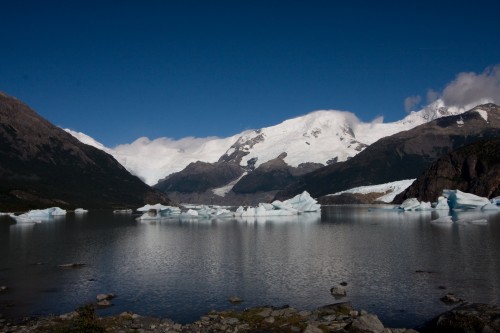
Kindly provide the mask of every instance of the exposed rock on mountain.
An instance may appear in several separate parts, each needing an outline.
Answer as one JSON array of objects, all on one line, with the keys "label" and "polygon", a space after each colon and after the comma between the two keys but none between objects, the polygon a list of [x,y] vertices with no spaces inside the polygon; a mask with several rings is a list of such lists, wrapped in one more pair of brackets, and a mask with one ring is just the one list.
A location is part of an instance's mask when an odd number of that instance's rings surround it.
[{"label": "exposed rock on mountain", "polygon": [[412,197],[418,198],[421,201],[435,201],[441,194],[443,189],[456,189],[483,197],[495,197],[500,195],[500,138],[490,140],[477,142],[458,149],[455,151],[444,156],[435,162],[405,191],[396,197],[394,202],[400,203],[406,199]]},{"label": "exposed rock on mountain", "polygon": [[451,116],[437,119],[433,121],[379,140],[348,161],[327,166],[319,169],[301,177],[297,182],[278,194],[277,199],[287,198],[306,190],[314,197],[335,193],[347,189],[364,185],[380,184],[402,179],[415,178],[429,167],[431,163],[443,155],[465,145],[489,138],[495,138],[500,137],[500,108],[493,104],[486,104],[477,107],[461,115]]},{"label": "exposed rock on mountain", "polygon": [[160,190],[166,192],[179,192],[183,193],[202,192],[222,186],[240,177],[244,171],[237,163],[221,161],[214,163],[198,162],[189,164],[182,172],[172,174],[159,182],[155,187]]},{"label": "exposed rock on mountain", "polygon": [[162,202],[168,205],[169,201],[164,194],[151,188],[132,175],[111,156],[98,149],[84,144],[38,115],[25,104],[0,92],[0,210],[20,210],[53,206],[73,208],[79,206],[88,208],[131,207],[142,205],[146,202]]}]

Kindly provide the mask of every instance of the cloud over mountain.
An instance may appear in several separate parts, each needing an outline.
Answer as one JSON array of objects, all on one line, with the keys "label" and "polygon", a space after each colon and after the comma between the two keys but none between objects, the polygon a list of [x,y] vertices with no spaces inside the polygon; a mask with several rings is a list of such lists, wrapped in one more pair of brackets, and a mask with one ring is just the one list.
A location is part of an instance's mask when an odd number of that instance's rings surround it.
[{"label": "cloud over mountain", "polygon": [[[500,64],[486,68],[483,72],[478,74],[474,72],[462,72],[456,75],[455,79],[449,83],[441,92],[429,88],[427,94],[427,99],[428,107],[437,100],[441,99],[445,107],[456,107],[460,109],[469,109],[480,104],[491,103],[500,103]],[[417,109],[423,99],[420,95],[408,96],[404,101],[404,107],[407,112]]]}]

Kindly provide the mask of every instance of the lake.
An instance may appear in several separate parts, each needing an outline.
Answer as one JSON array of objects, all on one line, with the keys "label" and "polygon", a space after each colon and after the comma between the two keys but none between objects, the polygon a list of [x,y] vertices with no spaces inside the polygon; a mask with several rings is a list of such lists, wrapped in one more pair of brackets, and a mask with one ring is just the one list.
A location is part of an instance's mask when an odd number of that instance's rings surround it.
[{"label": "lake", "polygon": [[[41,315],[65,313],[94,300],[98,293],[116,293],[112,307],[98,311],[99,315],[117,314],[126,311],[147,315],[170,318],[181,323],[192,322],[212,309],[217,310],[265,305],[281,306],[286,304],[301,309],[310,309],[340,301],[350,301],[355,309],[363,309],[377,314],[387,327],[415,326],[450,308],[438,299],[449,291],[468,301],[500,304],[500,213],[464,212],[453,215],[454,223],[430,223],[439,216],[437,212],[399,212],[367,206],[330,206],[322,208],[321,214],[310,213],[291,218],[204,220],[166,220],[159,222],[139,222],[132,215],[116,215],[107,211],[92,211],[83,217],[69,214],[65,217],[38,224],[16,224],[8,217],[0,217],[0,284],[10,288],[0,294],[0,312],[7,316]],[[346,281],[347,297],[337,300],[330,295],[330,288]],[[62,269],[57,265],[76,262],[85,264],[82,268]],[[239,305],[231,305],[228,300],[233,295],[245,300]],[[483,223],[470,223],[481,219]]]}]

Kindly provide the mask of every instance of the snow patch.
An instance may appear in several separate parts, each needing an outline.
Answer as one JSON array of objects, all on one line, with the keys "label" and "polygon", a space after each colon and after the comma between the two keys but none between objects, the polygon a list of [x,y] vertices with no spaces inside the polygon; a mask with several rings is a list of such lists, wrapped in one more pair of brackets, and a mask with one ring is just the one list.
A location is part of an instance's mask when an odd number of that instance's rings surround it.
[{"label": "snow patch", "polygon": [[487,123],[488,119],[488,115],[487,111],[481,109],[477,109],[476,112],[479,113],[479,114]]},{"label": "snow patch", "polygon": [[364,186],[362,186],[339,192],[334,194],[330,194],[331,196],[335,195],[339,195],[344,193],[357,194],[384,193],[386,193],[375,200],[379,201],[389,203],[394,200],[395,196],[407,189],[416,179],[407,179],[383,184]]},{"label": "snow patch", "polygon": [[247,172],[244,172],[239,178],[233,181],[222,187],[214,189],[212,189],[212,192],[216,195],[221,197],[225,197],[229,191],[231,191],[234,186],[238,182],[246,175],[247,175]]}]

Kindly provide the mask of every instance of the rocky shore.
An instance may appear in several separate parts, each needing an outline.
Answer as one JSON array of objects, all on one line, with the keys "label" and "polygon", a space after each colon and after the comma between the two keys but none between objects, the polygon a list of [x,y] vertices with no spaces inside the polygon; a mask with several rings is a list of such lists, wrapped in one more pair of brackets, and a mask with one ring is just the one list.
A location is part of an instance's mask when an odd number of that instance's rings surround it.
[{"label": "rocky shore", "polygon": [[288,306],[280,307],[259,307],[249,308],[242,311],[212,311],[193,323],[185,324],[179,324],[169,319],[165,319],[143,316],[129,312],[125,312],[115,316],[99,317],[95,314],[95,305],[80,306],[76,311],[62,315],[38,318],[26,318],[13,323],[4,318],[0,314],[0,333],[61,333],[65,332],[94,333],[114,332],[119,333],[198,333],[226,332],[228,333],[245,332],[261,333],[268,332],[315,333],[337,332],[342,333],[412,333],[419,332],[436,333],[440,332],[469,333],[479,332],[484,333],[500,332],[500,306],[481,304],[463,304],[431,320],[417,329],[407,328],[391,328],[385,327],[375,314],[371,314],[363,310],[354,310],[349,302],[344,302],[321,307],[313,311],[299,310]]},{"label": "rocky shore", "polygon": [[9,322],[5,319],[0,319],[0,332],[4,333],[11,332],[27,333],[40,332],[106,332],[127,333],[132,332],[145,333],[224,332],[286,332],[301,333],[346,332],[409,333],[417,331],[411,329],[399,328],[385,328],[377,316],[362,310],[358,311],[353,309],[350,303],[340,303],[322,307],[312,311],[299,310],[288,306],[278,308],[272,307],[259,307],[251,308],[241,311],[227,311],[211,312],[192,323],[183,325],[168,319],[153,318],[127,312],[115,316],[105,317],[97,317],[93,306],[84,306],[71,313],[49,317],[27,319],[15,324]]}]

